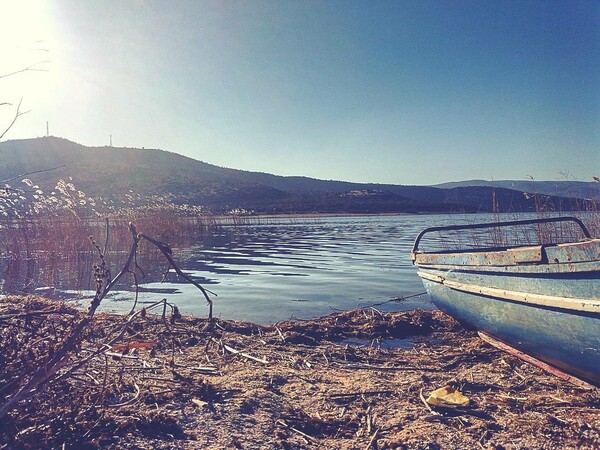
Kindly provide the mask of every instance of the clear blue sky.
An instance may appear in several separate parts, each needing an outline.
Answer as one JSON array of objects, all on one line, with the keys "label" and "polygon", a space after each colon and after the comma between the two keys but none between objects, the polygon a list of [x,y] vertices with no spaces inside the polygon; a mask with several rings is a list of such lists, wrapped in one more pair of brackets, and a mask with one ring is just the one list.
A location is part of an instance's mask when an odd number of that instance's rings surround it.
[{"label": "clear blue sky", "polygon": [[[287,175],[303,175],[326,179],[403,184],[426,184],[465,179],[559,179],[564,175],[584,180],[600,175],[600,1],[350,1],[267,1],[1,0],[3,21],[0,74],[48,57],[47,72],[29,72],[0,80],[0,101],[22,102],[31,112],[21,117],[6,139],[42,136],[49,120],[50,133],[87,145],[107,145],[111,134],[115,146],[161,148],[222,166]],[[0,119],[6,121],[9,108],[3,107]]]}]

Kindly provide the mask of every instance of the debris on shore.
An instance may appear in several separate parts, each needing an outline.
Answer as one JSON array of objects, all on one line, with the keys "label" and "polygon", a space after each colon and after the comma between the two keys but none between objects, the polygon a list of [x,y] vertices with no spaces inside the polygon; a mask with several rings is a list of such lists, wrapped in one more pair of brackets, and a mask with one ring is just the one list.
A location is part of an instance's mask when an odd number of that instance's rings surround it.
[{"label": "debris on shore", "polygon": [[[207,319],[146,314],[131,316],[96,314],[73,358],[46,387],[11,410],[0,425],[0,450],[46,448],[304,449],[571,448],[600,448],[600,400],[598,389],[587,389],[567,383],[492,347],[440,311],[381,312],[372,308],[335,313],[318,319],[265,325],[217,319],[212,328]],[[84,312],[61,303],[37,297],[8,296],[0,299],[0,405],[10,398],[29,373],[55,351]],[[455,404],[427,398],[439,389],[460,399]],[[114,333],[123,333],[117,343],[97,351]]]}]

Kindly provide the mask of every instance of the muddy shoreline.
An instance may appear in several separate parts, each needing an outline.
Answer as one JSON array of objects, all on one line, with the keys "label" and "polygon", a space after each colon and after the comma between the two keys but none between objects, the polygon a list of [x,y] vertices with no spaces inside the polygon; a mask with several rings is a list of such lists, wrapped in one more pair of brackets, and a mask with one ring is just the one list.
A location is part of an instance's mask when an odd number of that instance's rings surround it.
[{"label": "muddy shoreline", "polygon": [[[39,448],[324,449],[457,448],[600,448],[600,400],[597,390],[587,390],[557,378],[492,347],[439,311],[380,312],[372,308],[337,313],[313,320],[263,325],[219,319],[211,333],[206,319],[141,314],[127,323],[125,316],[98,314],[69,364],[75,364],[117,332],[126,330],[119,342],[70,373],[68,363],[59,377],[38,394],[17,406],[0,426],[0,449]],[[0,363],[3,368],[0,385],[3,403],[17,387],[57,347],[83,313],[59,303],[36,297],[7,297],[0,300]],[[442,408],[426,405],[424,399],[433,390],[448,385],[455,387],[471,401],[466,408]]]}]

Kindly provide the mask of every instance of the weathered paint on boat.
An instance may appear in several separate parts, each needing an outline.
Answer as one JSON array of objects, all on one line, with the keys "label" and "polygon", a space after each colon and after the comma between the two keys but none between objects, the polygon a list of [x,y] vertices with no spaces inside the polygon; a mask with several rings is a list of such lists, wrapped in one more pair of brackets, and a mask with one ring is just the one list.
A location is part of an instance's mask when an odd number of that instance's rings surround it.
[{"label": "weathered paint on boat", "polygon": [[[418,243],[423,234],[433,229],[424,230],[418,237],[413,250],[413,261],[419,268],[418,273],[435,305],[462,322],[491,335],[514,347],[596,384],[600,384],[600,239],[592,239],[584,227],[586,239],[581,242],[463,251],[419,252]],[[489,224],[478,224],[477,228],[536,223],[537,220]],[[563,222],[572,218],[555,219]],[[439,226],[435,231],[444,230]]]}]

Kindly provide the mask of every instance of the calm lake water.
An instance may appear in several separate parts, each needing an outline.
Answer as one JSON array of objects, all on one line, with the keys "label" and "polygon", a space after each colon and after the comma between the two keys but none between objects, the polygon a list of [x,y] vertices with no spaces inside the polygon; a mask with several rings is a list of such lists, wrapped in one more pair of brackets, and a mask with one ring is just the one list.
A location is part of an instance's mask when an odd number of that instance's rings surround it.
[{"label": "calm lake water", "polygon": [[[417,308],[434,308],[425,294],[401,301],[392,301],[398,297],[410,296],[424,292],[423,286],[410,259],[410,253],[416,234],[425,227],[488,220],[491,216],[455,215],[433,215],[421,216],[406,215],[299,219],[295,218],[263,219],[254,224],[224,226],[201,241],[174,250],[174,257],[184,271],[217,295],[214,299],[215,317],[271,323],[291,318],[309,318],[328,314],[334,311],[374,305],[381,310],[405,310]],[[45,261],[31,261],[15,275],[15,265],[2,261],[0,265],[0,287],[4,294],[22,291],[36,292],[60,298],[67,298],[85,304],[92,295],[91,262],[78,261],[69,274],[69,269],[58,264],[51,275]],[[165,282],[160,282],[160,270],[142,280],[139,302],[150,303],[165,298],[178,305],[184,314],[206,316],[208,309],[200,293],[194,286],[178,281],[173,273]],[[103,311],[125,312],[131,308],[133,296],[129,281],[110,294],[104,303]]]}]

